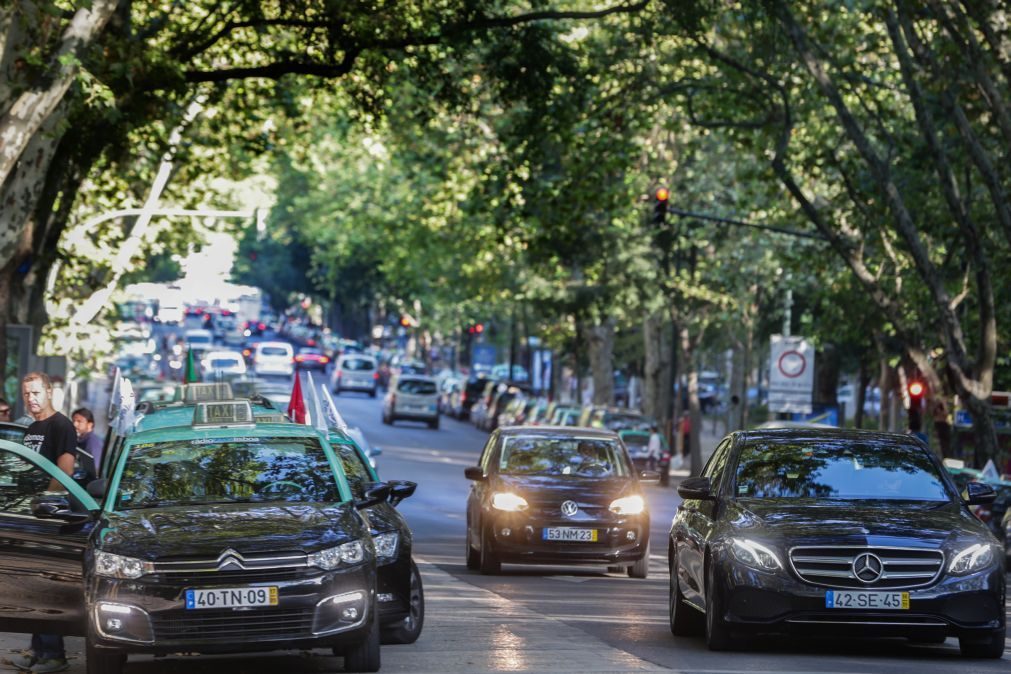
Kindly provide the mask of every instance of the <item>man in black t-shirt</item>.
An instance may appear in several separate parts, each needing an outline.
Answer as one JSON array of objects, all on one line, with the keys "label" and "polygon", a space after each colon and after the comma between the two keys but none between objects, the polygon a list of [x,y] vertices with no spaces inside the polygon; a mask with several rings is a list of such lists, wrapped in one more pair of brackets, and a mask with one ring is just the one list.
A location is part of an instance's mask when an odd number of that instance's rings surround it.
[{"label": "man in black t-shirt", "polygon": [[[36,451],[55,464],[68,475],[73,475],[77,453],[77,433],[72,421],[54,408],[52,398],[53,387],[50,378],[43,372],[31,372],[22,379],[22,393],[26,411],[36,420],[27,429],[23,442],[25,446]],[[10,659],[10,663],[19,669],[40,674],[63,671],[68,668],[63,639],[61,635],[33,634],[30,649]],[[52,491],[63,491],[63,487],[53,478],[48,488]]]}]

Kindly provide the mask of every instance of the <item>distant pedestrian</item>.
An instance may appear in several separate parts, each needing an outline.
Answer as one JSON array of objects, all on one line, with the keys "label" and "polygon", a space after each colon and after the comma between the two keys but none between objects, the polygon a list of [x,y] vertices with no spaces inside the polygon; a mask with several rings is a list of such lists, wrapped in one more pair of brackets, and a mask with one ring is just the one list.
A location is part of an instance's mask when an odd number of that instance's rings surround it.
[{"label": "distant pedestrian", "polygon": [[656,424],[652,424],[650,430],[647,447],[647,462],[648,470],[656,470],[662,455],[662,441]]},{"label": "distant pedestrian", "polygon": [[103,446],[103,438],[94,432],[95,422],[93,414],[88,408],[79,408],[73,412],[71,418],[77,434],[78,466],[83,475],[79,476],[75,469],[75,479],[84,480],[85,484],[95,479],[99,476]]},{"label": "distant pedestrian", "polygon": [[[31,372],[22,379],[22,394],[25,407],[34,420],[27,430],[23,442],[26,447],[36,451],[55,464],[68,475],[73,475],[77,453],[77,434],[73,423],[64,415],[56,410],[53,404],[53,385],[48,375],[41,372]],[[20,670],[43,674],[65,671],[68,667],[62,635],[42,634],[33,634],[29,649],[11,658],[9,662]],[[53,479],[49,486],[49,491],[64,491],[59,482]]]}]

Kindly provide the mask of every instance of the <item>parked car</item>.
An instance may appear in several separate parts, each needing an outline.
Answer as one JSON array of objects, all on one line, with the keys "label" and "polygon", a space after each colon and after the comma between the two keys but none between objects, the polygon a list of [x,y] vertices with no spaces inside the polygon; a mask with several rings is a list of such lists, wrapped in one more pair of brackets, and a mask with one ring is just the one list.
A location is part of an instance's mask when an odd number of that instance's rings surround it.
[{"label": "parked car", "polygon": [[479,375],[469,377],[459,394],[459,403],[453,405],[458,419],[465,420],[470,418],[473,407],[479,400],[488,384],[489,380],[486,376]]},{"label": "parked car", "polygon": [[555,408],[552,415],[546,425],[559,426],[577,426],[581,415],[581,408],[574,406],[559,405]]},{"label": "parked car", "polygon": [[446,376],[441,381],[439,388],[439,405],[440,413],[454,417],[458,416],[456,411],[459,407],[460,403],[460,395],[464,386],[464,382],[462,378],[455,376]]},{"label": "parked car", "polygon": [[669,534],[669,624],[675,636],[702,632],[711,651],[735,648],[749,635],[774,633],[906,638],[919,642],[938,643],[948,636],[957,637],[964,656],[1000,658],[1005,650],[1005,574],[1000,545],[986,525],[970,515],[968,506],[992,503],[996,493],[988,484],[969,482],[963,498],[935,456],[912,436],[864,431],[785,429],[734,432],[720,442],[699,477],[684,480],[677,489],[683,500]]},{"label": "parked car", "polygon": [[654,419],[628,409],[614,407],[592,406],[583,409],[579,422],[579,426],[599,428],[605,428],[616,431],[626,429],[647,430],[655,423]]},{"label": "parked car", "polygon": [[[626,571],[630,577],[644,578],[648,575],[650,546],[650,517],[639,476],[617,435],[606,430],[548,428],[519,426],[496,430],[486,444],[477,466],[465,469],[465,476],[473,482],[467,503],[467,567],[488,574],[499,573],[502,563],[543,564],[598,564]],[[656,473],[642,474],[644,480],[655,481]]]},{"label": "parked car", "polygon": [[384,424],[392,424],[401,419],[406,420],[424,421],[433,429],[439,429],[438,393],[435,378],[419,375],[401,375],[395,379],[384,399],[382,420]]},{"label": "parked car", "polygon": [[488,379],[484,380],[484,384],[480,393],[470,409],[469,416],[471,421],[477,428],[481,429],[484,425],[493,399],[500,385],[499,383],[493,380]]},{"label": "parked car", "polygon": [[332,389],[336,395],[344,391],[357,391],[367,393],[372,397],[376,397],[379,381],[378,367],[375,357],[368,355],[355,353],[342,355],[338,358],[332,374]]}]

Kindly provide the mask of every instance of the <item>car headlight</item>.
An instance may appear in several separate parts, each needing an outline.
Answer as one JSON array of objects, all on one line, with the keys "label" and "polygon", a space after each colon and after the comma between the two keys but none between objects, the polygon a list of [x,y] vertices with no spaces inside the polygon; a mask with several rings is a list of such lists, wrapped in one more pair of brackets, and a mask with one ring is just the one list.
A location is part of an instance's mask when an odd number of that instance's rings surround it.
[{"label": "car headlight", "polygon": [[153,571],[153,565],[149,562],[134,558],[101,551],[97,551],[95,557],[95,571],[96,575],[113,578],[128,579],[135,579]]},{"label": "car headlight", "polygon": [[398,544],[399,540],[399,536],[397,532],[390,532],[379,534],[373,537],[377,557],[383,559],[391,559],[395,557],[397,553]]},{"label": "car headlight", "polygon": [[310,554],[308,558],[308,565],[327,570],[333,570],[344,564],[353,564],[360,563],[364,558],[364,548],[358,540]]},{"label": "car headlight", "polygon": [[645,509],[645,501],[640,495],[633,495],[614,500],[609,506],[609,510],[614,513],[620,515],[637,515],[642,513]]},{"label": "car headlight", "polygon": [[777,554],[767,547],[749,539],[733,538],[731,542],[731,549],[736,559],[746,565],[755,569],[763,571],[775,571],[783,568]]},{"label": "car headlight", "polygon": [[948,568],[949,573],[960,575],[966,574],[978,571],[985,568],[990,565],[993,559],[993,550],[991,545],[984,543],[977,543],[966,548],[961,551],[952,558]]},{"label": "car headlight", "polygon": [[528,502],[523,498],[515,494],[507,492],[498,492],[493,495],[492,502],[493,507],[499,510],[511,512],[516,512],[528,509]]}]

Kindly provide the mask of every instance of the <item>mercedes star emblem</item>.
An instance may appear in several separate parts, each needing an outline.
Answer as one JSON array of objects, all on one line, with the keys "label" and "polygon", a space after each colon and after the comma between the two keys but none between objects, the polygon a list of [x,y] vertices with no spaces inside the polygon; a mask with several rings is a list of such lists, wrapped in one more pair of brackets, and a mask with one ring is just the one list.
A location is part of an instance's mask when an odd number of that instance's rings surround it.
[{"label": "mercedes star emblem", "polygon": [[852,563],[852,570],[855,576],[863,583],[873,583],[880,579],[883,574],[883,564],[880,558],[871,553],[862,553],[855,558]]},{"label": "mercedes star emblem", "polygon": [[568,517],[574,517],[578,512],[578,505],[574,501],[568,500],[563,502],[561,506],[561,510],[562,514]]}]

